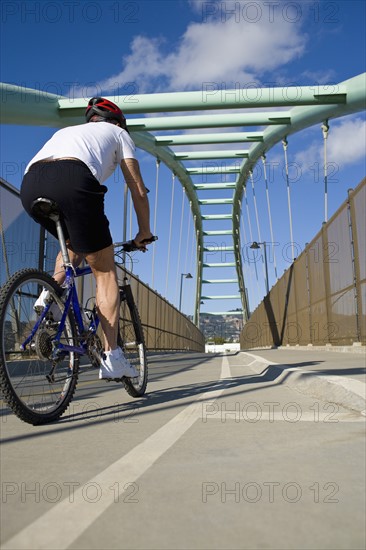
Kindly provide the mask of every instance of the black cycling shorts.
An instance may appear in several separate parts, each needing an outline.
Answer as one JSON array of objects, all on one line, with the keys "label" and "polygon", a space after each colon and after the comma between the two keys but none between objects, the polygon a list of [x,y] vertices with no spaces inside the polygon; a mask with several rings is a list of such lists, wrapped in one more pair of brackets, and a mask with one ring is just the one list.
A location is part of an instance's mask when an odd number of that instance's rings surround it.
[{"label": "black cycling shorts", "polygon": [[107,191],[107,187],[100,184],[85,164],[81,161],[75,160],[61,159],[47,162],[38,162],[32,165],[23,178],[21,189],[21,201],[28,214],[57,238],[56,225],[52,220],[36,219],[31,212],[31,206],[34,200],[41,197],[53,200],[57,203],[62,213],[62,225],[66,239],[70,241],[72,250],[81,253],[91,253],[104,249],[112,244],[112,239],[109,228],[109,222],[104,212],[104,196]]}]

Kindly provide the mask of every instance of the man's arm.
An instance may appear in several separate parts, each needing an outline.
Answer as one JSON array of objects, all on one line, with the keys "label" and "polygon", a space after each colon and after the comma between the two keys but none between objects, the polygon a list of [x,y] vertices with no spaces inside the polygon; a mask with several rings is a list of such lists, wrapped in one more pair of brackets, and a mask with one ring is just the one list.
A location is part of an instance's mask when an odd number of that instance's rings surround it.
[{"label": "man's arm", "polygon": [[121,162],[121,168],[126,182],[130,191],[137,218],[139,230],[134,240],[138,246],[142,240],[151,238],[152,234],[150,228],[150,215],[149,202],[147,196],[147,191],[142,178],[138,161],[132,158],[130,159],[123,159]]}]

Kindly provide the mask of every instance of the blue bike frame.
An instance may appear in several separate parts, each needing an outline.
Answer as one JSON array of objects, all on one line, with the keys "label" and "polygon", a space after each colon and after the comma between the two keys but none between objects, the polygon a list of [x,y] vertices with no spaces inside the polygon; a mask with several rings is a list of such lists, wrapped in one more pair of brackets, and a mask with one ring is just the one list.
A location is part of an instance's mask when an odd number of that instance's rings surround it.
[{"label": "blue bike frame", "polygon": [[[81,312],[75,284],[75,278],[84,276],[92,273],[91,268],[88,266],[81,268],[74,268],[67,266],[65,272],[66,272],[65,287],[66,296],[64,304],[64,309],[57,333],[53,340],[56,345],[52,354],[55,360],[59,354],[63,352],[73,352],[82,355],[87,353],[86,341],[82,342],[80,346],[72,346],[59,343],[65,326],[66,319],[71,305],[72,306],[79,334],[81,337],[88,329],[88,333],[96,333],[99,323],[99,319],[97,316],[91,320],[89,327],[85,327]],[[31,333],[21,346],[22,351],[26,349],[26,347],[33,338],[42,322],[45,318],[52,304],[47,304],[36,323]]]}]

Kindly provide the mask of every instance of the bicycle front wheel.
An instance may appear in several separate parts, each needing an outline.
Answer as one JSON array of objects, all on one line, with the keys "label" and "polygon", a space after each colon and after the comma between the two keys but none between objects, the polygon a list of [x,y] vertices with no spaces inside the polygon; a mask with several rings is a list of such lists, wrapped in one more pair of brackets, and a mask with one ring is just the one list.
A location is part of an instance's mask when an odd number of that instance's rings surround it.
[{"label": "bicycle front wheel", "polygon": [[[53,356],[55,345],[54,338],[57,334],[64,306],[61,299],[62,289],[50,275],[35,269],[24,269],[14,274],[0,291],[0,384],[6,403],[21,420],[34,425],[47,423],[58,419],[68,406],[73,396],[77,382],[79,358],[75,352],[64,352],[55,360]],[[67,345],[76,345],[76,330],[72,312],[69,311],[59,342]],[[47,303],[51,304],[47,316],[38,315],[34,308],[35,303],[44,288],[48,292]]]},{"label": "bicycle front wheel", "polygon": [[139,397],[145,394],[148,380],[148,366],[146,352],[146,348],[142,326],[139,314],[135,304],[130,286],[128,285],[121,288],[120,294],[121,302],[119,324],[118,345],[122,348],[123,352],[128,360],[135,368],[139,372],[138,377],[134,378],[124,378],[124,385],[127,392],[133,397]]}]

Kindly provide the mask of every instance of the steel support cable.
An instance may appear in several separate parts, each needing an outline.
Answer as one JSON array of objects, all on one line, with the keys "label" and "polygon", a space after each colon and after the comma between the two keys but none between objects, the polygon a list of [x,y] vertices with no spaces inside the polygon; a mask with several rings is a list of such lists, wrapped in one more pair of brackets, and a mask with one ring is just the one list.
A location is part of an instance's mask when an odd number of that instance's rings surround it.
[{"label": "steel support cable", "polygon": [[[253,238],[252,227],[251,223],[250,214],[247,196],[246,185],[244,188],[244,194],[246,206],[247,216],[248,221],[249,231],[251,242],[253,242]],[[250,172],[250,176],[252,179],[252,172]],[[253,183],[252,185],[254,185]]]},{"label": "steel support cable", "polygon": [[[5,235],[3,227],[1,211],[0,214],[0,232],[5,266],[7,279],[9,279],[11,275],[6,246]],[[20,316],[17,310],[14,301],[13,297],[10,304],[11,309],[13,310],[13,314],[10,319],[11,325],[14,321],[13,329],[18,333],[20,332],[20,321],[19,323]],[[20,306],[20,299],[19,304]]]},{"label": "steel support cable", "polygon": [[[244,223],[244,217],[245,216],[241,215],[240,224],[241,232],[244,238],[244,241],[247,246],[248,243],[247,235]],[[242,202],[240,201],[239,200],[240,212],[242,212]],[[241,239],[241,243],[243,243],[243,239]],[[246,263],[245,260],[245,256],[244,259],[244,263]]]},{"label": "steel support cable", "polygon": [[[193,227],[192,236],[191,257],[189,263],[190,269],[188,269],[189,272],[198,274],[197,268],[198,262],[198,231],[195,231],[196,223],[196,217],[194,214]],[[194,315],[196,314],[197,298],[197,294],[195,297],[193,293],[191,294],[194,298],[194,302],[193,307]],[[194,265],[196,261],[196,266]]]},{"label": "steel support cable", "polygon": [[[128,204],[128,188],[127,183],[125,183],[124,190],[123,214],[123,235],[122,240],[125,241],[127,240],[127,224]],[[123,252],[122,257],[123,265],[126,265],[126,254],[127,253]]]},{"label": "steel support cable", "polygon": [[273,231],[272,220],[269,195],[268,182],[266,167],[265,160],[266,162],[266,156],[262,155],[263,168],[264,172],[264,176],[266,192],[267,204],[269,221],[270,229],[271,240],[273,244],[273,258],[274,268],[276,280],[278,280],[276,261],[275,246],[274,236]]},{"label": "steel support cable", "polygon": [[[241,257],[243,258],[244,268],[245,266],[245,271],[248,275],[248,278],[251,283],[252,278],[252,274],[250,269],[250,265],[249,258],[247,258],[247,263],[245,257],[245,256],[242,252]],[[242,214],[240,222],[240,226],[241,232],[244,238],[245,245],[247,248],[248,244],[248,240],[244,222],[244,217]],[[245,276],[244,279],[244,292],[246,297],[249,303],[249,297],[247,296],[247,292],[245,284]],[[240,206],[240,210],[242,213],[242,205],[241,201],[239,201]],[[241,239],[241,243],[243,243],[243,239]],[[245,193],[245,198],[246,196],[246,191]],[[253,242],[252,239],[251,242]]]},{"label": "steel support cable", "polygon": [[327,222],[328,220],[328,183],[327,160],[327,142],[329,127],[328,121],[325,121],[321,127],[323,135],[323,140],[324,146],[323,144],[324,158],[324,221]]},{"label": "steel support cable", "polygon": [[181,214],[180,229],[179,240],[178,251],[177,270],[176,289],[175,296],[177,301],[178,297],[178,293],[180,277],[180,263],[181,265],[180,258],[181,250],[182,238],[183,224],[184,212],[184,208],[185,190],[183,186],[182,189],[182,203]]},{"label": "steel support cable", "polygon": [[[185,258],[184,271],[187,272],[188,253],[189,248],[190,232],[192,224],[193,223],[189,223],[188,226],[188,231],[186,243],[186,249]],[[190,208],[191,206],[191,201],[190,203]]]},{"label": "steel support cable", "polygon": [[[251,171],[249,172],[251,181],[253,197],[253,201],[254,205],[258,236],[259,242],[262,242],[261,235],[259,220],[257,205],[256,198],[254,183],[253,172]],[[255,261],[254,261],[257,283],[258,286],[259,287],[258,279],[257,266]],[[263,256],[262,255],[263,274],[265,277],[265,269]],[[250,228],[251,239],[253,239],[253,237],[251,229]],[[248,218],[250,221],[249,214],[249,208],[248,211]],[[253,252],[253,260],[254,258],[254,250]],[[258,292],[259,292],[259,288],[258,288]]]},{"label": "steel support cable", "polygon": [[2,244],[3,255],[5,264],[7,279],[9,279],[11,275],[8,260],[7,250],[6,248],[5,235],[3,229],[2,216],[0,211],[0,232]]},{"label": "steel support cable", "polygon": [[288,164],[288,159],[287,152],[288,142],[285,137],[282,141],[284,151],[285,163],[286,184],[287,188],[288,209],[289,215],[290,237],[291,242],[292,258],[293,262],[295,258],[294,245],[293,233],[292,218],[291,199],[290,194],[289,175]]},{"label": "steel support cable", "polygon": [[[193,231],[192,264],[194,268],[192,271],[196,274],[197,278],[196,285],[196,294],[194,297],[194,315],[199,315],[201,296],[202,280],[202,269],[199,269],[200,257],[199,231],[199,230]],[[195,226],[196,228],[196,215],[194,218]],[[194,250],[194,244],[196,244],[196,250]]]},{"label": "steel support cable", "polygon": [[[159,177],[160,167],[160,159],[156,159],[156,171],[155,194],[154,215],[153,230],[153,234],[156,235],[157,233],[157,220],[158,198]],[[153,243],[152,258],[152,288],[154,288],[154,281],[155,265],[156,243],[156,242]]]},{"label": "steel support cable", "polygon": [[189,270],[190,272],[193,270],[194,266],[195,260],[197,260],[197,252],[198,246],[197,235],[195,231],[193,229],[192,236],[192,241],[191,254],[190,263],[191,269]]},{"label": "steel support cable", "polygon": [[130,198],[129,203],[129,238],[130,240],[133,238],[132,235],[133,215],[133,205],[132,196],[130,192],[129,195]]},{"label": "steel support cable", "polygon": [[260,228],[258,212],[254,183],[253,173],[251,172],[250,171],[250,175],[252,187],[253,198],[255,213],[257,227],[258,237],[260,242],[262,241]]},{"label": "steel support cable", "polygon": [[174,173],[172,173],[172,194],[171,199],[170,220],[169,234],[168,247],[167,268],[166,278],[165,297],[167,297],[168,286],[169,276],[170,253],[171,249],[172,224],[173,220],[174,197],[175,183],[175,177],[176,177]]}]

